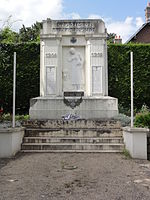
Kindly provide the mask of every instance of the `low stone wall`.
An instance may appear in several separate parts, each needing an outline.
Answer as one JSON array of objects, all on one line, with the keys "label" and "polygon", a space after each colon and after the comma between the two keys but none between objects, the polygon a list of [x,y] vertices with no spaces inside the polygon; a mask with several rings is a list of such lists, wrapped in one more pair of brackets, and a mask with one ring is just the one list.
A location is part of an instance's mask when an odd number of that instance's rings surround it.
[{"label": "low stone wall", "polygon": [[129,127],[124,127],[123,130],[123,134],[125,146],[128,151],[129,151],[132,158],[141,159],[147,159],[147,135],[149,131],[149,130],[145,128]]},{"label": "low stone wall", "polygon": [[21,146],[21,145],[24,135],[24,128],[18,127],[20,128],[1,128],[0,131],[0,158],[6,158],[14,156],[19,150],[20,152]]}]

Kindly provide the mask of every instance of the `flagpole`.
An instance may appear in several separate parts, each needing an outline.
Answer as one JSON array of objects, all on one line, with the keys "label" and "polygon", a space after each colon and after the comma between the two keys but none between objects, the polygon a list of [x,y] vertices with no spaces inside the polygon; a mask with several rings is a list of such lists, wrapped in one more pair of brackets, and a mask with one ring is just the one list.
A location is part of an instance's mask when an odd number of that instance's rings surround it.
[{"label": "flagpole", "polygon": [[13,74],[13,116],[12,123],[12,127],[15,128],[15,107],[16,93],[16,52],[14,52],[14,59]]},{"label": "flagpole", "polygon": [[133,121],[134,113],[133,108],[134,110],[133,105],[133,52],[130,52],[130,56],[131,66],[131,127],[133,127]]}]

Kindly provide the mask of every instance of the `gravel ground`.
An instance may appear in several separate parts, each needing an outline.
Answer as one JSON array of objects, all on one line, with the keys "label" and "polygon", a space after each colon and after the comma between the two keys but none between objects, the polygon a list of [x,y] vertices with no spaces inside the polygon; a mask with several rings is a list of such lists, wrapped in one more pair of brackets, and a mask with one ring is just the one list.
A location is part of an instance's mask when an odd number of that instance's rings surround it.
[{"label": "gravel ground", "polygon": [[19,154],[13,159],[0,159],[0,200],[150,200],[150,162],[148,161],[126,159],[124,155],[118,154],[80,154],[82,153],[74,154],[58,154],[41,153],[37,154]]}]

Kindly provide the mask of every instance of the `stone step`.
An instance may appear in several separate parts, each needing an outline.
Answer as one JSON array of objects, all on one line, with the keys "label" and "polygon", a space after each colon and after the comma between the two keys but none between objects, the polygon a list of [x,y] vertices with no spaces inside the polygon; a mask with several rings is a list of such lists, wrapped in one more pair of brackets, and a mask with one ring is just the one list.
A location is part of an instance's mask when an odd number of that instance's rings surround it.
[{"label": "stone step", "polygon": [[98,151],[97,150],[110,150],[120,151],[124,149],[124,144],[108,144],[102,143],[104,144],[98,143],[100,144],[95,144],[81,143],[77,144],[71,143],[73,144],[67,143],[59,144],[57,143],[50,143],[52,144],[44,143],[23,143],[22,146],[22,150],[39,150],[37,151],[46,150],[54,151],[57,150],[65,150],[63,151],[70,150],[76,150],[80,151],[85,150],[91,151],[92,150]]},{"label": "stone step", "polygon": [[54,137],[24,137],[24,143],[94,143],[92,144],[99,143],[123,143],[123,138],[121,137],[111,137],[103,138],[105,137],[94,138],[88,137],[90,138],[73,137],[61,137],[63,138],[57,137],[58,138]]},{"label": "stone step", "polygon": [[68,136],[69,137],[96,137],[105,136],[103,137],[110,136],[122,136],[122,130],[118,129],[107,129],[89,128],[83,128],[85,129],[75,128],[77,129],[73,128],[65,129],[66,128],[60,129],[53,128],[49,129],[43,129],[27,128],[25,132],[25,136],[33,137],[35,136],[39,137],[40,136],[62,137]]},{"label": "stone step", "polygon": [[87,119],[71,120],[61,120],[63,119],[56,120],[50,119],[52,120],[29,120],[24,122],[23,126],[25,126],[27,128],[92,128],[109,129],[120,129],[121,127],[121,123],[118,121],[110,119],[106,119],[101,120],[97,119],[98,120],[94,119],[95,120],[90,119],[86,120]]},{"label": "stone step", "polygon": [[79,120],[74,121],[54,120],[45,120],[41,121],[35,120],[30,120],[25,123],[26,130],[24,140],[22,146],[22,151],[25,152],[56,152],[54,153],[60,152],[64,153],[70,152],[74,152],[79,153],[77,152],[87,153],[94,152],[92,153],[109,152],[107,153],[114,152],[122,152],[124,148],[123,140],[122,135],[122,130],[119,122],[112,120],[85,120]]},{"label": "stone step", "polygon": [[21,152],[28,153],[121,153],[123,152],[122,148],[121,150],[21,150]]}]

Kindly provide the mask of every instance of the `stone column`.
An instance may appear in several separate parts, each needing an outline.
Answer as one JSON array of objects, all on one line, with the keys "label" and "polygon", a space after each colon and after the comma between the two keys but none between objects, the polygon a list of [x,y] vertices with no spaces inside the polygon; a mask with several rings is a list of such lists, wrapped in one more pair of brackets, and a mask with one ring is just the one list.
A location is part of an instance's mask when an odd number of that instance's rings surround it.
[{"label": "stone column", "polygon": [[58,54],[57,59],[57,65],[56,72],[57,76],[56,81],[56,89],[57,87],[56,92],[56,96],[62,96],[62,51],[61,38],[58,38],[57,41],[58,49],[57,56]]},{"label": "stone column", "polygon": [[85,57],[86,62],[85,77],[85,88],[86,94],[84,95],[88,96],[91,96],[91,68],[90,63],[91,57],[90,53],[91,55],[91,47],[90,40],[87,40],[86,50]]}]

